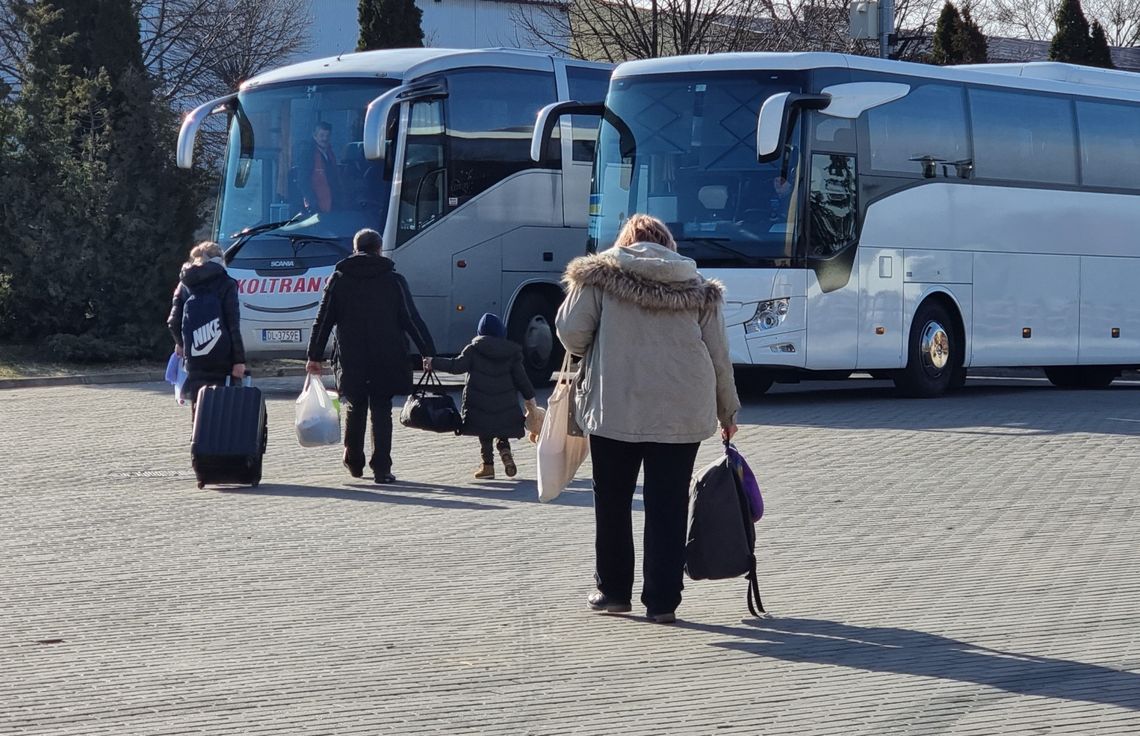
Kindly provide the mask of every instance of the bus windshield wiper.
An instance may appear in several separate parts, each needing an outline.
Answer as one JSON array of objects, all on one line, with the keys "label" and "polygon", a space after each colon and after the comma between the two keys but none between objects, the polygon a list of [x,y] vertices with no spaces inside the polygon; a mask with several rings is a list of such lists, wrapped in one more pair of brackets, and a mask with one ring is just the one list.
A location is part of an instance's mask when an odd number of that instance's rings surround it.
[{"label": "bus windshield wiper", "polygon": [[691,243],[703,245],[709,245],[743,259],[752,260],[755,256],[725,245],[731,239],[725,238],[699,237],[683,237],[676,240],[680,243]]},{"label": "bus windshield wiper", "polygon": [[300,212],[287,220],[265,223],[246,228],[230,236],[236,240],[246,240],[255,235],[284,227],[295,223],[307,215],[303,212]]}]

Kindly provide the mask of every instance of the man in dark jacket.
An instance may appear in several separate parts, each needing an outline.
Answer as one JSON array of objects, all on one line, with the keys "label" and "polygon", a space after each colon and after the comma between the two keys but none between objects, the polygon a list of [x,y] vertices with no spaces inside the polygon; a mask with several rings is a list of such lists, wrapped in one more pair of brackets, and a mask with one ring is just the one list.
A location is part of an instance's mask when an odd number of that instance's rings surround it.
[{"label": "man in dark jacket", "polygon": [[411,393],[412,376],[406,335],[411,337],[424,358],[435,354],[434,343],[413,302],[406,280],[394,271],[393,261],[380,255],[382,241],[379,232],[365,228],[355,234],[353,255],[339,262],[325,289],[308,348],[307,372],[320,375],[325,347],[334,325],[337,330],[333,354],[335,376],[342,404],[346,409],[343,464],[353,477],[362,477],[365,463],[364,438],[367,415],[371,408],[372,454],[368,463],[378,483],[393,483],[391,451],[391,404],[393,395]]}]

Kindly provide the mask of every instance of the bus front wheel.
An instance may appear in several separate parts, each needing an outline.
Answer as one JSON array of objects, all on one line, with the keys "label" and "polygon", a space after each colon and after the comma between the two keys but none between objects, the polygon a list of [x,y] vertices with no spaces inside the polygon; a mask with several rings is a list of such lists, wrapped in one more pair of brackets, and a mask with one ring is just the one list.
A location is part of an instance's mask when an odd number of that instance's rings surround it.
[{"label": "bus front wheel", "polygon": [[555,335],[554,320],[557,303],[539,292],[529,292],[520,296],[511,312],[508,325],[508,337],[522,347],[524,367],[529,379],[535,387],[548,385],[564,354],[562,346]]},{"label": "bus front wheel", "polygon": [[893,375],[896,386],[906,397],[929,398],[943,395],[955,382],[955,373],[961,368],[963,347],[955,330],[954,323],[946,307],[937,301],[927,301],[920,306],[913,320],[908,341],[908,358],[906,367]]},{"label": "bus front wheel", "polygon": [[1114,368],[1105,366],[1056,366],[1044,368],[1045,375],[1054,386],[1062,388],[1078,388],[1091,389],[1106,388],[1120,375],[1120,371]]}]

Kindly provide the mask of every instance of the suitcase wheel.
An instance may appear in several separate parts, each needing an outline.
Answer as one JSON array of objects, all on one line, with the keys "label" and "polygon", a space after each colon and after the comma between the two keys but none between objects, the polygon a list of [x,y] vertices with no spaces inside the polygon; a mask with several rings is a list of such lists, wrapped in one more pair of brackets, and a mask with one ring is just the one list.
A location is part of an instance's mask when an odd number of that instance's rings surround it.
[{"label": "suitcase wheel", "polygon": [[198,482],[197,483],[197,488],[199,489],[203,489],[205,484],[204,482],[200,481]]}]

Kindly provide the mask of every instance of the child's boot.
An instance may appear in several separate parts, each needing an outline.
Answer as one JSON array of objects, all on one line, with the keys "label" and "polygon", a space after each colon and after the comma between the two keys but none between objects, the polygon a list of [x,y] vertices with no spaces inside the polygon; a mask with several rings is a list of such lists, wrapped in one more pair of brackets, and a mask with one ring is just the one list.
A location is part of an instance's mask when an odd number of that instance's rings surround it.
[{"label": "child's boot", "polygon": [[505,449],[500,449],[500,454],[504,467],[505,472],[508,477],[514,477],[518,471],[514,461],[509,447]]},{"label": "child's boot", "polygon": [[473,475],[475,479],[494,479],[494,466],[490,463],[481,463],[476,469]]}]

